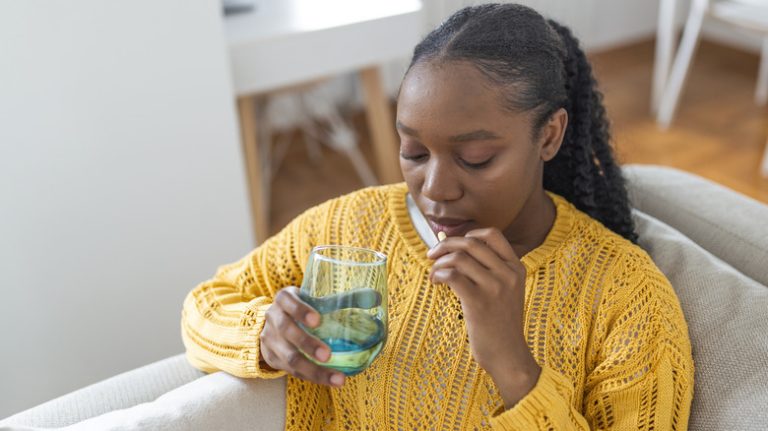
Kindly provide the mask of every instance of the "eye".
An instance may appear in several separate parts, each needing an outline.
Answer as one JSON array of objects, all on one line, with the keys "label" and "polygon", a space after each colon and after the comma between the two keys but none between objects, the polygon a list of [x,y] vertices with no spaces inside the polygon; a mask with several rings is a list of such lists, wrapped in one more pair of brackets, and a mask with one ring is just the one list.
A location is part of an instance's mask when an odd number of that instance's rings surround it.
[{"label": "eye", "polygon": [[470,169],[481,169],[485,167],[490,164],[494,157],[490,157],[490,158],[484,161],[477,163],[471,163],[466,161],[460,158],[461,164]]},{"label": "eye", "polygon": [[408,155],[403,153],[400,153],[400,157],[405,160],[412,161],[420,161],[427,157],[427,155],[425,154]]}]

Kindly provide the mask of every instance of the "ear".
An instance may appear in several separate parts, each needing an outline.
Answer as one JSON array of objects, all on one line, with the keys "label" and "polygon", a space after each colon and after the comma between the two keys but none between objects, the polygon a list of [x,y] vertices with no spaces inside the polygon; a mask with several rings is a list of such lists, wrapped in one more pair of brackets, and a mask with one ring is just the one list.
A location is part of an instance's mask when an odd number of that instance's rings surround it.
[{"label": "ear", "polygon": [[550,117],[542,128],[540,134],[540,157],[545,163],[555,157],[561,147],[566,129],[568,124],[568,114],[564,108],[560,108],[554,113]]}]

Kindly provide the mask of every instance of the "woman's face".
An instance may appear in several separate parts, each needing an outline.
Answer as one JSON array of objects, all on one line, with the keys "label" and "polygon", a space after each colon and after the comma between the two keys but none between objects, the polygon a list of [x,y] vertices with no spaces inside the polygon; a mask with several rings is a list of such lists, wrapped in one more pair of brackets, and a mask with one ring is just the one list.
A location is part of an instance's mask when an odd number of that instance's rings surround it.
[{"label": "woman's face", "polygon": [[513,113],[504,108],[499,89],[471,64],[464,62],[424,63],[415,65],[405,77],[401,87],[397,109],[397,127],[400,138],[400,164],[409,191],[435,232],[443,231],[449,236],[460,236],[475,228],[494,227],[504,232],[508,239],[519,238],[536,218],[535,214],[526,215],[526,208],[537,207],[531,203],[544,197],[542,178],[543,162],[554,157],[559,147],[567,119],[566,111],[560,110],[547,122],[536,140],[532,135],[533,112]]}]

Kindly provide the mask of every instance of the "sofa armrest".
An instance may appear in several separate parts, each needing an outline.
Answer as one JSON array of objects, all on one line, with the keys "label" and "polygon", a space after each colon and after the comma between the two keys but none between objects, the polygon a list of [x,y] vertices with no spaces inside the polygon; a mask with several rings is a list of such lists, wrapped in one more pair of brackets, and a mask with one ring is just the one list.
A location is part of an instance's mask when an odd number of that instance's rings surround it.
[{"label": "sofa armrest", "polygon": [[668,167],[645,165],[628,165],[623,167],[630,198],[634,207],[662,221],[678,230],[711,253],[763,285],[768,285],[768,213],[768,206],[701,177]]},{"label": "sofa armrest", "polygon": [[115,410],[128,408],[146,402],[152,401],[167,392],[203,376],[202,372],[189,365],[184,355],[180,354],[118,375],[54,399],[0,421],[0,425],[9,425],[39,427],[60,427],[69,425]]}]

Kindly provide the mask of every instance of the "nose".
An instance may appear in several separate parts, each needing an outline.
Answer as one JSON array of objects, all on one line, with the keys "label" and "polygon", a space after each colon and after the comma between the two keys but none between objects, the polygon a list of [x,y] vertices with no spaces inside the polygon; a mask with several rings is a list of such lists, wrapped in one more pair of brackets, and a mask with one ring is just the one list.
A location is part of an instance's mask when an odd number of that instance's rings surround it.
[{"label": "nose", "polygon": [[425,175],[422,187],[421,194],[434,202],[444,202],[457,200],[463,196],[463,190],[459,180],[456,174],[446,162],[434,157],[428,163],[425,170]]}]

